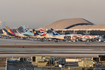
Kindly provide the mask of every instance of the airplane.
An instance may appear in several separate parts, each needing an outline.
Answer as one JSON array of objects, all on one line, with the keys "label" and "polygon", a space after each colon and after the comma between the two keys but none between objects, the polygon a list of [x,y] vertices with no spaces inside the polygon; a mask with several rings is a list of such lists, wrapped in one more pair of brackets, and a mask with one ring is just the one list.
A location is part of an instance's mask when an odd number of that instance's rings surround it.
[{"label": "airplane", "polygon": [[9,38],[13,37],[15,36],[11,34],[6,31],[7,30],[2,29],[3,34],[2,35],[1,34],[2,38],[11,39]]},{"label": "airplane", "polygon": [[55,32],[53,28],[51,28],[51,31],[53,35],[53,39],[54,37],[57,41],[57,39],[60,40],[66,40],[77,41],[78,36],[83,35],[81,34],[70,34],[64,35],[60,35]]},{"label": "airplane", "polygon": [[[99,36],[97,35],[88,35],[76,34],[72,34],[62,35],[58,35],[57,37],[57,35],[53,29],[51,27],[51,30],[54,36],[56,36],[56,38],[60,39],[70,39],[71,38],[71,40],[78,40],[76,39],[83,41],[94,41],[99,39]],[[63,37],[64,35],[64,38]],[[72,37],[70,37],[70,36],[71,36]]]},{"label": "airplane", "polygon": [[2,29],[3,34],[1,35],[6,35],[4,36],[8,35],[6,31]]},{"label": "airplane", "polygon": [[25,33],[21,33],[17,30],[15,31],[18,33],[14,33],[22,39],[26,39],[28,37],[23,34]]}]

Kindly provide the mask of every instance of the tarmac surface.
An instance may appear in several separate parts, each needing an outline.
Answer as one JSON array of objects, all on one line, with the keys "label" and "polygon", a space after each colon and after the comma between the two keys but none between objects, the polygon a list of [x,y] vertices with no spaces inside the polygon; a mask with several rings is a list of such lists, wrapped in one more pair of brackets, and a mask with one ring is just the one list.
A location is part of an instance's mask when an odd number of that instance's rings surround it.
[{"label": "tarmac surface", "polygon": [[[105,47],[105,43],[103,42],[87,42],[89,43],[85,42],[60,42],[48,41],[50,42],[44,41],[45,42],[37,41],[24,40],[16,39],[4,39],[0,38],[0,46],[6,46],[9,48],[0,48],[0,57],[20,57],[35,56],[53,56],[68,57],[96,57],[101,54],[105,55],[103,54],[105,54],[105,49],[101,48],[95,48],[91,49],[83,48],[78,49],[76,48],[56,48],[56,46],[65,46],[63,47],[70,46],[85,46],[89,47],[93,46],[98,47],[102,46]],[[7,46],[50,46],[48,47],[52,46],[55,46],[55,48],[10,48]]]},{"label": "tarmac surface", "polygon": [[43,42],[39,41],[32,41],[28,40],[14,39],[4,39],[0,38],[0,46],[97,46],[95,47],[100,46],[105,46],[105,42],[60,42],[48,41],[50,42],[46,41]]},{"label": "tarmac surface", "polygon": [[53,49],[47,48],[0,48],[0,57],[22,57],[37,56],[52,56],[67,57],[97,57],[99,55],[104,55],[105,54],[105,50],[104,52],[105,49],[76,49],[74,48],[75,49],[61,48],[57,49],[59,48],[51,48]]},{"label": "tarmac surface", "polygon": [[43,53],[47,54],[51,54],[55,53],[64,54],[62,53],[66,54],[64,53],[69,54],[99,54],[97,53],[101,54],[105,54],[105,49],[81,49],[83,48],[79,49],[77,49],[73,48],[75,49],[61,48],[51,48],[53,49],[47,48],[0,48],[0,54],[3,53],[1,54],[5,53],[9,54],[7,53],[14,53],[12,54],[16,53],[20,53],[18,54],[25,53],[29,54],[27,53],[32,54],[30,53],[34,54],[38,54],[36,53],[40,54],[44,54]]},{"label": "tarmac surface", "polygon": [[0,54],[0,57],[7,57],[5,58],[12,57],[25,57],[38,56],[51,56],[64,57],[96,57],[101,54]]}]

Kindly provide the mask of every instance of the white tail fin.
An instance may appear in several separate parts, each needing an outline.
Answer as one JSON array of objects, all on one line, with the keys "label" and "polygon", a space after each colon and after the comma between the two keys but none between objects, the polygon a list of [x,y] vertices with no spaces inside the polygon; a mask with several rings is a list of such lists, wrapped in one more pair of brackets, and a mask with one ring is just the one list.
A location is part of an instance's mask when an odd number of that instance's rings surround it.
[{"label": "white tail fin", "polygon": [[17,34],[21,34],[17,31],[16,29]]},{"label": "white tail fin", "polygon": [[7,32],[6,31],[2,29],[3,34],[7,35]]}]

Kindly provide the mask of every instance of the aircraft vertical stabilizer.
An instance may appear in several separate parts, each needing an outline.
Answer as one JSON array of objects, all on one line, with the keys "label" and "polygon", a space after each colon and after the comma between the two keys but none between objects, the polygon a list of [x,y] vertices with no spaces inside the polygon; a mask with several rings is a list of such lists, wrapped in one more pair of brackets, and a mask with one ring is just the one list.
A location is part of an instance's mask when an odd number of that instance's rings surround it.
[{"label": "aircraft vertical stabilizer", "polygon": [[57,32],[56,33],[52,27],[51,29],[51,33],[52,31],[53,35],[59,35]]},{"label": "aircraft vertical stabilizer", "polygon": [[6,35],[7,35],[7,32],[6,31],[2,29],[3,34]]},{"label": "aircraft vertical stabilizer", "polygon": [[14,36],[17,37],[13,31],[8,27],[6,25],[6,28],[7,32],[8,32]]},{"label": "aircraft vertical stabilizer", "polygon": [[34,36],[39,35],[35,30],[34,28],[33,30]]}]

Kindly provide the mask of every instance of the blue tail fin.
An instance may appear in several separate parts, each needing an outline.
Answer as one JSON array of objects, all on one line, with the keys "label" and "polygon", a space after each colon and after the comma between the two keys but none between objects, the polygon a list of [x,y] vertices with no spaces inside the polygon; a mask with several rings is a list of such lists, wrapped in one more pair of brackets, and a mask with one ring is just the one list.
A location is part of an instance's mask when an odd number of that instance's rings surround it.
[{"label": "blue tail fin", "polygon": [[25,33],[32,33],[26,28],[28,27],[22,26],[23,29]]},{"label": "blue tail fin", "polygon": [[25,35],[30,36],[34,36],[34,33],[30,32],[25,26],[22,26],[23,29],[25,33]]},{"label": "blue tail fin", "polygon": [[33,30],[34,36],[37,35],[39,35],[35,30],[34,28]]},{"label": "blue tail fin", "polygon": [[53,35],[59,35],[59,34],[55,32],[53,28],[51,28],[51,33],[52,31]]}]

